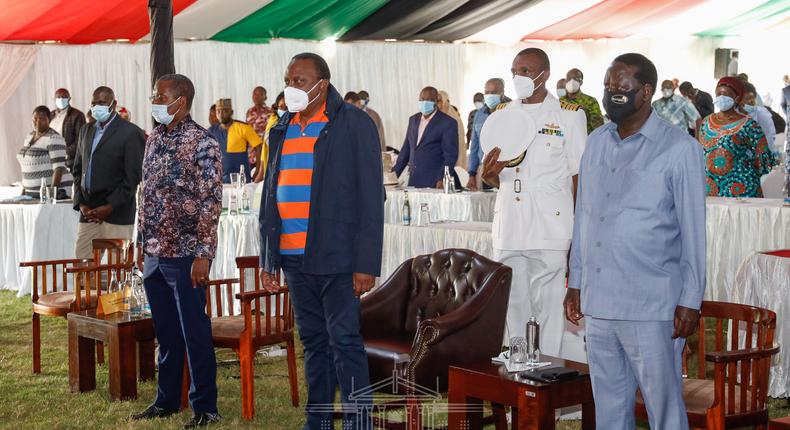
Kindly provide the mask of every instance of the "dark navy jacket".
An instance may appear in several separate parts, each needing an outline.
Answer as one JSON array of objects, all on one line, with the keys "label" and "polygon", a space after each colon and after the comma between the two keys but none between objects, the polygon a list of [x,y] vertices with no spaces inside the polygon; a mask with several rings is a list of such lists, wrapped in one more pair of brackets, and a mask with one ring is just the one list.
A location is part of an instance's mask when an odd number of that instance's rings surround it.
[{"label": "dark navy jacket", "polygon": [[409,186],[420,188],[432,188],[436,186],[437,182],[442,180],[444,172],[444,166],[450,166],[451,175],[455,176],[454,168],[458,158],[458,131],[455,119],[437,110],[425,129],[421,141],[417,142],[421,113],[416,114],[410,117],[405,140],[395,166],[394,170],[399,177],[408,164],[410,168]]},{"label": "dark navy jacket", "polygon": [[[349,273],[363,273],[376,276],[380,275],[383,243],[384,203],[383,171],[378,133],[372,120],[364,111],[344,102],[335,88],[330,84],[325,114],[329,120],[315,143],[308,228],[302,272],[316,275],[325,275]],[[286,113],[269,132],[269,153],[260,210],[261,247],[260,262],[263,269],[271,273],[281,268],[280,239],[282,224],[276,200],[279,165],[284,138],[293,114]]]}]

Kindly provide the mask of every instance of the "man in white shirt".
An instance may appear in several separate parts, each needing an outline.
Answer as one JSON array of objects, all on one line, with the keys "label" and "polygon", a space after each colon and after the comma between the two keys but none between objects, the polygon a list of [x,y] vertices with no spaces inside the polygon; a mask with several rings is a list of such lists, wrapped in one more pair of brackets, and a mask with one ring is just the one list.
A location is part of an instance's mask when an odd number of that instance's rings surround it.
[{"label": "man in white shirt", "polygon": [[85,123],[85,115],[79,110],[71,106],[71,98],[68,90],[64,88],[60,88],[55,93],[55,100],[56,108],[51,113],[51,120],[50,127],[58,133],[64,138],[66,145],[66,166],[70,171],[73,167],[80,130]]},{"label": "man in white shirt", "polygon": [[483,180],[498,189],[492,233],[495,258],[514,269],[507,319],[510,336],[523,335],[528,317],[535,316],[541,326],[540,351],[546,354],[585,362],[582,334],[567,332],[562,313],[562,302],[565,291],[568,253],[572,235],[575,184],[586,138],[586,117],[579,105],[561,102],[546,90],[545,85],[550,75],[550,62],[544,51],[536,48],[528,48],[518,53],[513,61],[511,70],[517,98],[502,109],[523,109],[533,118],[538,132],[531,142],[524,142],[525,153],[515,160],[497,161],[500,151],[498,147],[485,156]]}]

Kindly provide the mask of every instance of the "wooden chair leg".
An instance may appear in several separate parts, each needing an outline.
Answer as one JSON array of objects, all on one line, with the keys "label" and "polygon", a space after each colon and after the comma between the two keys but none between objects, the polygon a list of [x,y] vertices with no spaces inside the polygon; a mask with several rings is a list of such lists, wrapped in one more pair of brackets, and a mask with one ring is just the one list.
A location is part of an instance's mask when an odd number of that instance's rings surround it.
[{"label": "wooden chair leg", "polygon": [[496,430],[507,430],[508,426],[507,422],[506,409],[502,404],[495,403],[491,403],[492,410],[495,421],[495,426]]},{"label": "wooden chair leg", "polygon": [[254,368],[253,368],[255,352],[251,344],[251,339],[245,339],[242,334],[238,355],[240,363],[242,414],[242,418],[246,420],[252,420],[254,417],[255,407],[254,384]]},{"label": "wooden chair leg", "polygon": [[96,341],[96,359],[98,364],[103,365],[105,361],[104,356],[104,347],[103,342],[99,341]]},{"label": "wooden chair leg", "polygon": [[33,313],[32,318],[32,338],[33,360],[33,373],[37,374],[41,372],[40,355],[40,317],[37,313]]},{"label": "wooden chair leg", "polygon": [[295,354],[295,347],[293,339],[289,340],[286,346],[287,354],[288,370],[290,385],[292,404],[295,408],[299,406],[299,402],[298,381]]},{"label": "wooden chair leg", "polygon": [[184,410],[189,408],[189,401],[188,397],[191,384],[190,374],[188,364],[188,360],[185,353],[183,368],[181,400],[180,410]]}]

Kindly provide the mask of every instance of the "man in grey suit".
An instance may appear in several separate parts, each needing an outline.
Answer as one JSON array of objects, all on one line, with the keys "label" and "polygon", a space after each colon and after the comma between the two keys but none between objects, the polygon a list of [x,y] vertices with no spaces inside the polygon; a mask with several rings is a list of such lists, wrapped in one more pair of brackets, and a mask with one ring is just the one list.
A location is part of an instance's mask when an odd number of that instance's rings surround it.
[{"label": "man in grey suit", "polygon": [[682,394],[681,355],[686,339],[696,330],[705,284],[706,243],[704,162],[700,145],[684,131],[659,118],[650,103],[656,89],[657,73],[652,62],[640,54],[624,54],[614,60],[605,74],[603,104],[612,122],[596,129],[588,138],[580,169],[570,265],[570,277],[564,305],[566,318],[574,324],[586,316],[586,346],[595,403],[597,428],[604,430],[630,430],[635,428],[634,406],[636,388],[641,389],[652,429],[688,430],[688,425]]},{"label": "man in grey suit", "polygon": [[130,122],[120,119],[115,111],[117,104],[113,90],[107,87],[99,87],[93,92],[91,113],[96,122],[81,128],[78,139],[78,146],[72,171],[74,178],[74,209],[80,211],[80,221],[75,253],[77,258],[92,258],[92,240],[100,238],[109,239],[132,239],[136,208],[135,197],[137,188],[142,176],[142,161],[145,149],[144,131]]}]

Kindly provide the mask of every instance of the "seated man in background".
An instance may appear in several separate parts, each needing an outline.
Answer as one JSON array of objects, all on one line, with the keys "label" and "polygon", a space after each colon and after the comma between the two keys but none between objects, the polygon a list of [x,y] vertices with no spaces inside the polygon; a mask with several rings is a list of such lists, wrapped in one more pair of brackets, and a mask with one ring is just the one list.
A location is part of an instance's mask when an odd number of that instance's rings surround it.
[{"label": "seated man in background", "polygon": [[458,139],[457,122],[451,117],[440,111],[437,106],[439,95],[437,89],[433,87],[426,87],[420,92],[418,104],[420,112],[410,117],[406,136],[395,166],[392,170],[400,177],[408,165],[410,175],[408,186],[420,188],[442,188],[442,181],[445,167],[449,167],[451,174],[455,177],[454,167],[458,156]]},{"label": "seated man in background", "polygon": [[[208,131],[218,142],[222,151],[223,183],[230,183],[230,173],[239,173],[240,167],[244,167],[245,182],[251,182],[251,169],[248,150],[251,146],[257,152],[262,143],[262,139],[248,123],[233,119],[232,99],[219,99],[216,104],[219,123],[210,127]],[[255,159],[261,154],[255,153]]]},{"label": "seated man in background", "polygon": [[91,116],[95,119],[95,123],[84,126],[79,133],[77,150],[73,170],[75,192],[73,197],[74,209],[80,211],[80,220],[75,254],[77,258],[92,258],[93,251],[92,244],[93,239],[132,239],[136,207],[136,191],[142,176],[142,161],[145,149],[144,131],[132,123],[121,119],[115,111],[117,103],[112,89],[102,86],[95,90],[92,97]]}]

